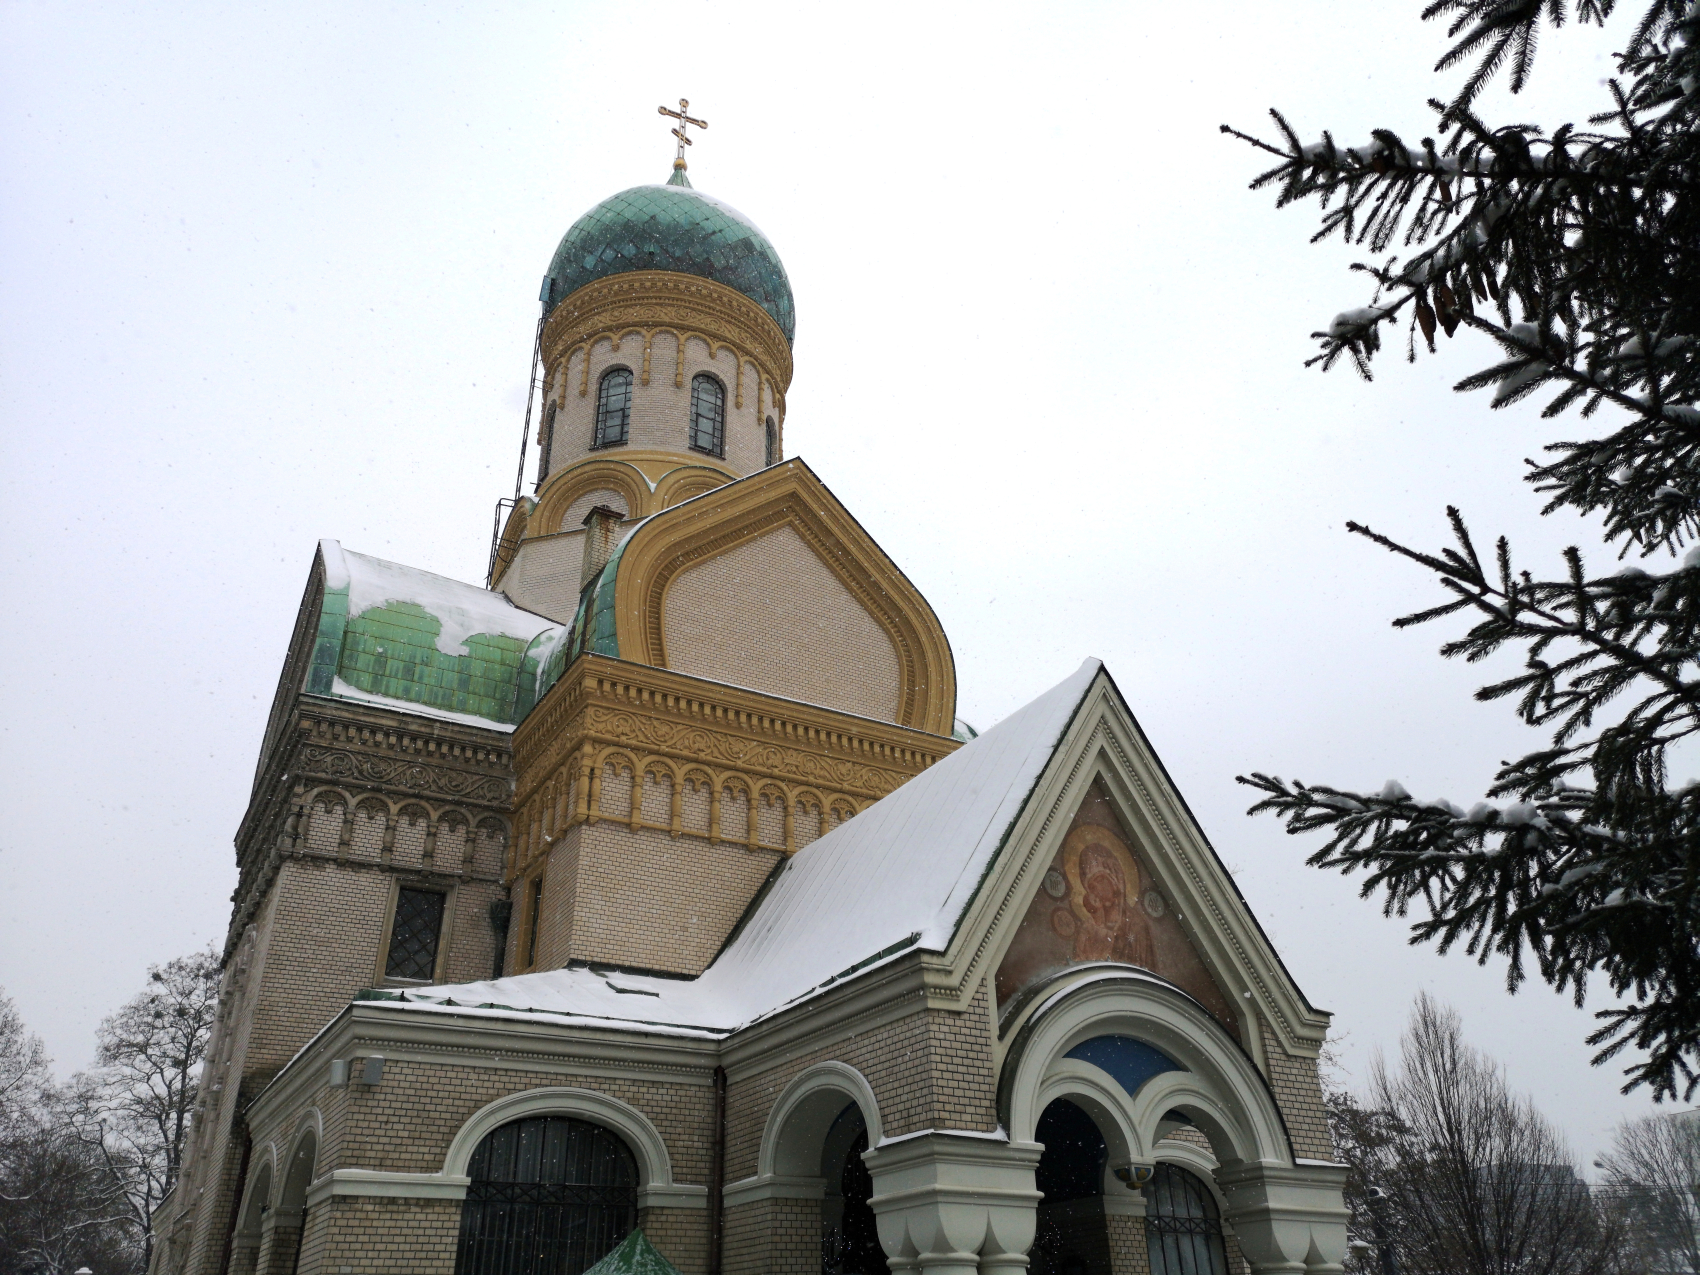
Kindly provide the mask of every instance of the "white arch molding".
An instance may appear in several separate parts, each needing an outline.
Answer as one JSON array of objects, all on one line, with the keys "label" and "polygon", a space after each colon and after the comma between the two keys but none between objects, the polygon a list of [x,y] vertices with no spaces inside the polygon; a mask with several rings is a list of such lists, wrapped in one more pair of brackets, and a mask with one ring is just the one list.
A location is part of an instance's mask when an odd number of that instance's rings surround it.
[{"label": "white arch molding", "polygon": [[545,1087],[513,1093],[488,1104],[466,1120],[449,1144],[442,1169],[435,1173],[409,1173],[339,1168],[316,1182],[309,1203],[330,1195],[346,1195],[420,1199],[464,1199],[470,1180],[467,1170],[474,1150],[486,1135],[503,1125],[522,1118],[553,1115],[580,1119],[603,1126],[618,1134],[632,1151],[639,1170],[638,1207],[707,1208],[707,1186],[675,1183],[670,1156],[663,1136],[643,1112],[613,1096],[587,1089],[568,1087]]},{"label": "white arch molding", "polygon": [[[1163,1114],[1175,1108],[1185,1112],[1210,1140],[1218,1162],[1293,1164],[1293,1156],[1284,1123],[1266,1081],[1247,1055],[1201,1005],[1165,981],[1132,968],[1097,971],[1062,986],[1041,1001],[1018,1032],[1005,1059],[1001,1103],[1012,1141],[1032,1141],[1044,1106],[1074,1089],[1094,1105],[1111,1101],[1119,1115],[1118,1128],[1132,1159],[1149,1164]],[[1074,1046],[1097,1035],[1126,1035],[1149,1043],[1187,1070],[1158,1074],[1129,1097],[1115,1080],[1091,1064],[1064,1057]]]},{"label": "white arch molding", "polygon": [[[1042,998],[1011,1041],[1000,1082],[1000,1111],[1013,1142],[1031,1142],[1046,1105],[1064,1097],[1089,1111],[1110,1149],[1110,1165],[1174,1162],[1198,1174],[1210,1186],[1254,1271],[1335,1275],[1343,1269],[1347,1215],[1341,1196],[1345,1167],[1295,1159],[1280,1110],[1263,1074],[1202,1005],[1164,981],[1129,967],[1059,979],[1056,989]],[[1126,1035],[1149,1043],[1187,1070],[1159,1073],[1129,1096],[1115,1079],[1091,1064],[1065,1055],[1091,1036]],[[1164,1117],[1177,1109],[1209,1140],[1215,1159],[1181,1143],[1158,1144],[1174,1123]],[[1106,1200],[1114,1198],[1107,1179]]]},{"label": "white arch molding", "polygon": [[821,1199],[826,1185],[820,1175],[822,1150],[828,1130],[845,1107],[854,1103],[864,1118],[870,1147],[878,1146],[883,1138],[882,1118],[872,1087],[860,1071],[846,1063],[834,1060],[813,1064],[791,1080],[770,1108],[759,1149],[756,1176],[725,1186],[724,1198],[727,1208],[761,1199],[782,1198]]}]

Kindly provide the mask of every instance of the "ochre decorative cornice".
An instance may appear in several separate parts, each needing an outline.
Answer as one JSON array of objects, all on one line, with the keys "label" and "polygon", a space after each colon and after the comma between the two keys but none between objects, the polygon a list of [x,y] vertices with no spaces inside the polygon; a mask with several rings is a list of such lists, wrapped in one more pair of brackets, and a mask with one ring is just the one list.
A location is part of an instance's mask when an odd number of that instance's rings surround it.
[{"label": "ochre decorative cornice", "polygon": [[682,485],[696,480],[705,490],[738,480],[738,474],[711,457],[692,457],[651,449],[616,449],[598,453],[551,474],[538,492],[536,508],[522,538],[580,529],[558,525],[572,503],[588,492],[603,489],[618,491],[626,499],[628,516],[640,519],[679,501],[676,493]]},{"label": "ochre decorative cornice", "polygon": [[[850,814],[888,794],[959,746],[958,741],[655,668],[589,654],[577,660],[515,732],[515,864],[522,866],[532,849],[532,830],[553,819],[568,784],[576,793],[570,815],[545,829],[550,836],[575,823],[602,819],[648,827],[634,806],[614,813],[600,810],[597,779],[606,763],[616,761],[635,776],[663,772],[675,785],[697,775],[717,793],[726,786],[743,790],[752,800],[769,793],[793,808],[799,801]],[[678,835],[676,798],[673,823],[659,826]],[[748,840],[721,835],[717,826],[710,831],[714,840]]]},{"label": "ochre decorative cornice", "polygon": [[785,525],[794,529],[888,635],[900,660],[902,687],[897,717],[900,725],[946,737],[953,730],[956,694],[953,657],[944,632],[927,601],[803,462],[794,459],[720,489],[714,500],[682,505],[646,523],[626,544],[616,582],[615,605],[618,649],[622,657],[664,667],[669,663],[664,642],[664,618],[668,586],[684,570]]},{"label": "ochre decorative cornice", "polygon": [[696,334],[731,345],[736,352],[753,360],[782,396],[788,389],[793,371],[791,347],[768,312],[736,290],[712,280],[668,271],[638,271],[601,278],[574,291],[553,310],[544,326],[542,348],[545,367],[556,368],[572,350],[603,336],[616,336],[632,329],[644,334],[646,342],[657,331],[670,331],[680,336]]}]

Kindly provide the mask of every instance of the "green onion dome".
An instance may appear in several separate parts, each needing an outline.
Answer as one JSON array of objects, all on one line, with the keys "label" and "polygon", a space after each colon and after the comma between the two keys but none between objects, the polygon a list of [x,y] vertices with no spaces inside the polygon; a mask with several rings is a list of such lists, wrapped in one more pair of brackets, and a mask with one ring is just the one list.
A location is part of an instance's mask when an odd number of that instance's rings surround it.
[{"label": "green onion dome", "polygon": [[601,278],[632,271],[659,270],[696,275],[729,286],[756,302],[774,319],[789,344],[794,338],[794,303],[787,274],[772,244],[748,218],[729,206],[692,188],[682,169],[676,169],[668,184],[637,186],[606,199],[577,220],[563,238],[552,259],[541,293],[545,315],[574,291]]}]

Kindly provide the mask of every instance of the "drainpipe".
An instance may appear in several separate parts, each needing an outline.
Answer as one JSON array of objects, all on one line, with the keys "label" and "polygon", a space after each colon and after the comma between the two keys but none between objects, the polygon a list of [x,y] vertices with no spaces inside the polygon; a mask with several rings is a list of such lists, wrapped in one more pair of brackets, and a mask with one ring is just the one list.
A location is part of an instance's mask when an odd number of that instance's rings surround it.
[{"label": "drainpipe", "polygon": [[717,1065],[713,1073],[713,1120],[709,1172],[708,1197],[709,1225],[707,1275],[721,1275],[722,1261],[724,1164],[726,1118],[726,1092],[727,1078],[725,1068]]}]

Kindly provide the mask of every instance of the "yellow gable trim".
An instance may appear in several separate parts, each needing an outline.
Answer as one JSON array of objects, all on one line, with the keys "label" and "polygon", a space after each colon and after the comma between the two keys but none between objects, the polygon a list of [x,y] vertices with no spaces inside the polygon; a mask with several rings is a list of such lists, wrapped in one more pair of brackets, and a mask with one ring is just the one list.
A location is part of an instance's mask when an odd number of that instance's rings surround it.
[{"label": "yellow gable trim", "polygon": [[624,548],[615,588],[616,635],[621,658],[669,668],[663,635],[668,588],[682,571],[783,526],[791,526],[884,631],[898,654],[902,677],[897,724],[947,737],[954,723],[956,692],[953,655],[941,624],[922,595],[803,462],[792,460],[698,497],[658,515],[635,532]]}]

